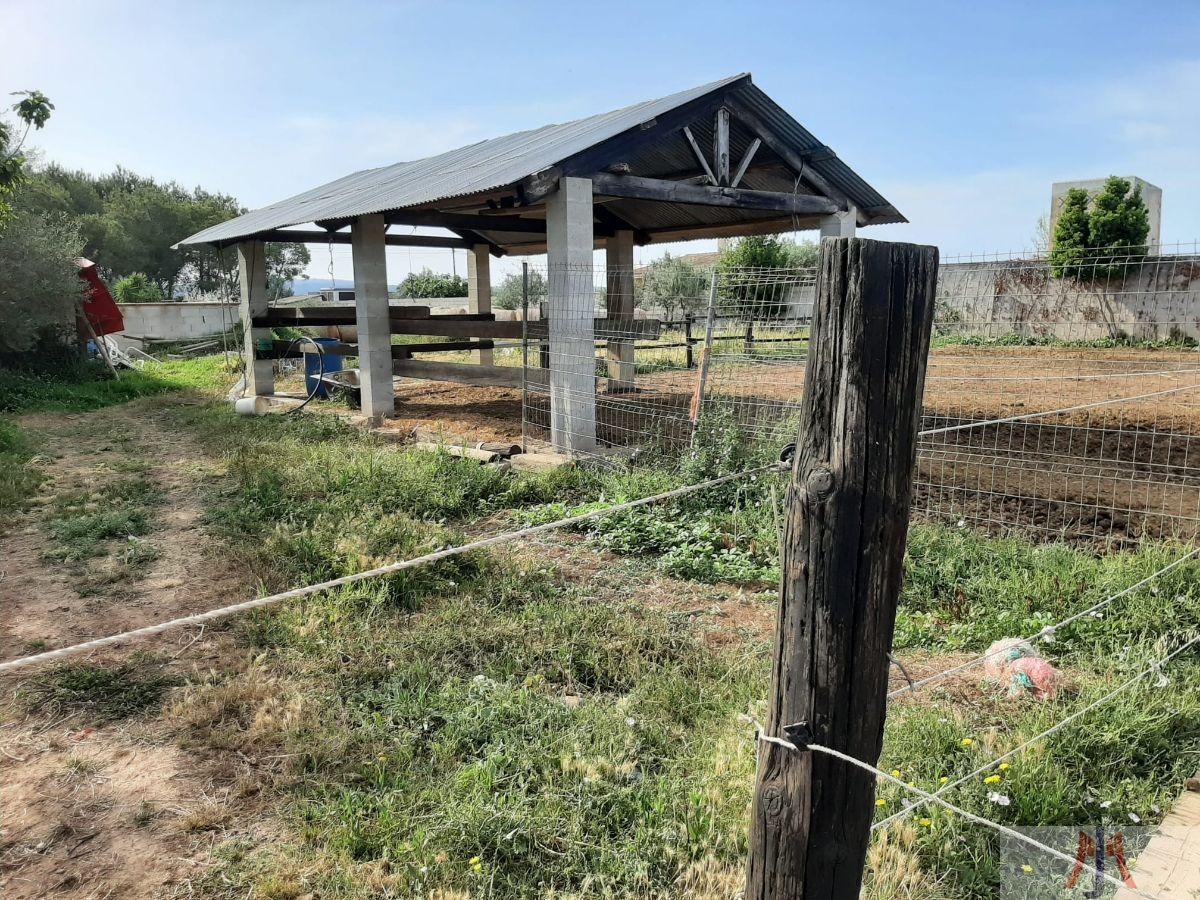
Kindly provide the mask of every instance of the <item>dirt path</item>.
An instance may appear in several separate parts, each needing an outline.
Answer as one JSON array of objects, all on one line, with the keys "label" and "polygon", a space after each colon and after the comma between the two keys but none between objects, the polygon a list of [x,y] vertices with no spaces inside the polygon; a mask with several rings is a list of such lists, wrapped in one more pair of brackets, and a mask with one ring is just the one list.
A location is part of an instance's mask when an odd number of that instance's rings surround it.
[{"label": "dirt path", "polygon": [[[48,479],[34,507],[19,517],[7,534],[0,592],[0,657],[6,658],[118,631],[244,596],[247,588],[201,533],[202,489],[221,473],[189,437],[169,427],[167,400],[150,398],[88,414],[29,416],[20,422],[41,444]],[[210,845],[227,822],[230,778],[214,778],[214,766],[178,748],[162,720],[137,717],[107,723],[86,714],[63,715],[29,706],[20,696],[36,683],[37,675],[2,686],[10,715],[0,728],[0,777],[3,781],[0,845],[0,893],[8,900],[40,898],[160,898],[203,866]],[[66,507],[82,516],[104,513],[124,491],[145,498],[145,534],[109,538],[93,557],[62,559],[62,537],[52,529]],[[220,634],[190,632],[143,648],[154,657],[145,667],[159,677],[178,680],[196,669],[225,668],[230,661],[230,642]]]}]

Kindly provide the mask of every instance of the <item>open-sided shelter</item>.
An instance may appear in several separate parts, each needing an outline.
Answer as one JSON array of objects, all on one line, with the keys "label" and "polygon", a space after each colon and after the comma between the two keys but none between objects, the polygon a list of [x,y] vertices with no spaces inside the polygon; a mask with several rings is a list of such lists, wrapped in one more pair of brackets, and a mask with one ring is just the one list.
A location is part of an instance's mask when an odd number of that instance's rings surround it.
[{"label": "open-sided shelter", "polygon": [[[199,232],[180,243],[237,247],[249,391],[259,396],[273,392],[271,326],[284,323],[268,307],[264,242],[350,243],[352,249],[358,353],[364,412],[374,418],[394,415],[393,374],[422,374],[410,359],[393,360],[393,332],[473,338],[520,337],[520,323],[494,321],[490,308],[489,258],[493,255],[546,253],[549,273],[548,326],[552,440],[557,449],[586,452],[595,446],[595,340],[608,336],[609,386],[633,384],[633,246],[663,242],[817,229],[824,235],[851,235],[858,226],[905,221],[897,209],[743,74],[614,111],[487,140],[427,158],[358,172]],[[385,255],[387,245],[461,248],[468,251],[469,311],[465,316],[432,316],[389,307]],[[596,319],[591,271],[596,248],[605,248],[608,271],[606,313]],[[390,234],[389,226],[429,226],[447,229],[451,236]],[[490,369],[490,354],[483,350],[477,369]],[[440,377],[455,377],[443,363]]]}]

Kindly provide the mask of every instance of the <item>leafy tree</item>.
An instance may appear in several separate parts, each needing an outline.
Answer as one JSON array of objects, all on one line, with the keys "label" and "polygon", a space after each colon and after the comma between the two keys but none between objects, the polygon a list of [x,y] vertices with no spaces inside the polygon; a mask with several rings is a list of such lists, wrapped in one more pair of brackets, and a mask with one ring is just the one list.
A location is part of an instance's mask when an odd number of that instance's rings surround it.
[{"label": "leafy tree", "polygon": [[[165,299],[186,292],[230,291],[236,287],[236,252],[232,247],[221,251],[204,247],[170,248],[181,238],[245,212],[233,197],[196,188],[189,191],[174,183],[160,183],[119,167],[110,174],[96,176],[51,164],[26,178],[21,191],[31,208],[46,214],[64,215],[76,223],[84,240],[84,255],[96,262],[104,276],[112,282],[139,271],[157,286]],[[305,245],[269,243],[267,251],[268,283],[274,297],[290,294],[290,282],[305,270],[311,258]]]},{"label": "leafy tree", "polygon": [[157,284],[149,280],[145,274],[140,272],[135,272],[120,279],[113,285],[113,294],[118,303],[139,303],[162,302],[164,298]]},{"label": "leafy tree", "polygon": [[20,139],[14,141],[14,131],[9,123],[0,118],[0,228],[13,213],[9,199],[17,186],[24,179],[26,158],[20,151],[31,128],[39,130],[44,127],[55,107],[43,93],[35,90],[14,92],[11,95],[23,98],[11,107],[24,126]]},{"label": "leafy tree", "polygon": [[648,308],[657,306],[663,309],[666,318],[670,320],[676,317],[677,312],[686,313],[704,307],[707,301],[709,279],[705,273],[687,259],[672,256],[667,252],[663,257],[647,265],[641,277],[641,306]]},{"label": "leafy tree", "polygon": [[1149,214],[1139,188],[1131,189],[1130,181],[1111,175],[1094,199],[1089,219],[1089,226],[1091,245],[1098,262],[1094,269],[1096,277],[1117,277],[1125,274],[1130,264],[1137,265],[1148,251],[1146,240],[1149,233]]},{"label": "leafy tree", "polygon": [[772,235],[744,237],[723,252],[717,264],[722,294],[745,307],[747,312],[763,315],[777,315],[785,313],[790,301],[791,282],[777,278],[763,278],[763,270],[807,268],[817,265],[819,250],[813,242],[806,242],[799,245]]},{"label": "leafy tree", "polygon": [[[494,304],[498,309],[511,310],[520,309],[522,305],[524,286],[522,274],[512,273],[505,277],[493,295]],[[531,307],[536,309],[538,303],[548,295],[548,286],[545,276],[540,270],[531,268],[529,272],[529,303]]]},{"label": "leafy tree", "polygon": [[1054,277],[1075,276],[1080,275],[1080,262],[1090,246],[1090,227],[1088,211],[1088,193],[1080,188],[1068,189],[1061,213],[1055,225],[1050,260]]},{"label": "leafy tree", "polygon": [[1131,265],[1137,266],[1148,252],[1149,214],[1139,188],[1133,188],[1128,180],[1110,175],[1102,188],[1090,202],[1085,190],[1077,188],[1070,189],[1064,201],[1064,206],[1054,230],[1054,243],[1050,257],[1054,277],[1070,276],[1081,279],[1124,277]]},{"label": "leafy tree", "polygon": [[12,354],[26,353],[51,344],[70,347],[75,331],[75,309],[83,287],[74,262],[83,247],[77,229],[60,218],[41,215],[23,208],[18,200],[10,211],[10,226],[0,231],[0,354],[5,362],[13,363]]},{"label": "leafy tree", "polygon": [[427,267],[418,272],[409,274],[399,285],[398,297],[421,299],[426,298],[465,297],[469,294],[467,280],[463,276],[435,273]]}]

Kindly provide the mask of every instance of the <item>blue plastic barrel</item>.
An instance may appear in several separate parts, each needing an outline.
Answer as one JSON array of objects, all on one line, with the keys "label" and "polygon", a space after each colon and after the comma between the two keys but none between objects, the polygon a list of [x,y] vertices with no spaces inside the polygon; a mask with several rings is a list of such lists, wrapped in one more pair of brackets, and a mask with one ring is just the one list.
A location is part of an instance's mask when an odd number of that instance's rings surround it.
[{"label": "blue plastic barrel", "polygon": [[319,382],[319,377],[322,371],[322,361],[325,374],[342,371],[343,365],[343,357],[331,354],[326,348],[340,343],[335,339],[315,339],[315,343],[321,345],[324,351],[323,360],[321,355],[317,353],[310,343],[306,342],[302,345],[305,349],[304,357],[305,361],[306,393],[313,393],[315,387],[315,397],[319,399],[326,399],[328,395],[327,385]]}]

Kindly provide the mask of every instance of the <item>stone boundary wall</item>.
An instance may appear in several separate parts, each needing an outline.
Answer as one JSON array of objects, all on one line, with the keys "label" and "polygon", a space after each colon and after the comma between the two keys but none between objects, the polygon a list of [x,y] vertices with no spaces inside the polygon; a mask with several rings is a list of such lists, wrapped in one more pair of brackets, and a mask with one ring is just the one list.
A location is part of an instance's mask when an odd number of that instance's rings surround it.
[{"label": "stone boundary wall", "polygon": [[1046,260],[1015,260],[944,264],[939,271],[936,325],[937,333],[987,337],[1014,335],[1068,340],[1129,339],[1141,341],[1186,337],[1200,339],[1200,259],[1191,255],[1150,257],[1138,265],[1131,265],[1125,277],[1089,281],[1054,277]]}]

